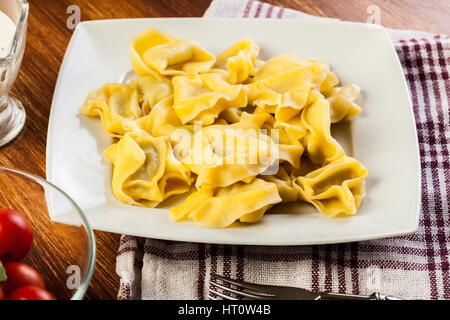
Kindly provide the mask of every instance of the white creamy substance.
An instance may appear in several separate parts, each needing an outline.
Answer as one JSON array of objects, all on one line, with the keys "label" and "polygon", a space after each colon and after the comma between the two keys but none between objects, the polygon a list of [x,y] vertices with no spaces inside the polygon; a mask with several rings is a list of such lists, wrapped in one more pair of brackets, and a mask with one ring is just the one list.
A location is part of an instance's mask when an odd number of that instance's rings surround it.
[{"label": "white creamy substance", "polygon": [[0,11],[0,58],[5,57],[9,52],[15,33],[16,29],[16,25],[14,23],[7,15]]}]

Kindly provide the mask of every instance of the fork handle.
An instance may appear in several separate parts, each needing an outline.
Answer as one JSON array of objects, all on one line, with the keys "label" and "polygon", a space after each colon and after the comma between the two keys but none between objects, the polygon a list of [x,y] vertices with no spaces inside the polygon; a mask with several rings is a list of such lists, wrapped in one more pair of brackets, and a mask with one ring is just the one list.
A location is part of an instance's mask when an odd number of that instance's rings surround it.
[{"label": "fork handle", "polygon": [[348,294],[336,293],[328,292],[324,292],[320,294],[320,299],[332,299],[353,300],[405,300],[403,299],[391,296],[383,295],[379,293],[375,292],[370,295],[356,295]]},{"label": "fork handle", "polygon": [[370,294],[371,300],[406,300],[404,299],[388,295],[383,295],[379,293],[376,292],[371,295]]}]

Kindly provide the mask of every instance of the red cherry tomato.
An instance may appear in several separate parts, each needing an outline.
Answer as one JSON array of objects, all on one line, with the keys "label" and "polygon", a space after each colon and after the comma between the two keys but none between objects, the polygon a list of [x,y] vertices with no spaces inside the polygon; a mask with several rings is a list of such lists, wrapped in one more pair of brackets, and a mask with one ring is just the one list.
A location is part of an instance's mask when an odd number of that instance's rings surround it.
[{"label": "red cherry tomato", "polygon": [[20,261],[27,255],[31,247],[33,239],[33,235],[31,225],[21,213],[11,209],[0,209],[0,260],[5,263],[11,261]]},{"label": "red cherry tomato", "polygon": [[45,285],[44,281],[40,275],[36,270],[29,266],[23,263],[19,262],[9,262],[4,264],[5,272],[6,270],[7,280],[2,286],[4,293],[8,296],[15,290],[24,286],[35,286],[40,288],[45,289]]},{"label": "red cherry tomato", "polygon": [[16,290],[10,295],[8,296],[8,300],[56,300],[56,298],[50,293],[44,289],[34,286],[25,286]]},{"label": "red cherry tomato", "polygon": [[6,298],[4,293],[0,287],[0,300],[5,300]]}]

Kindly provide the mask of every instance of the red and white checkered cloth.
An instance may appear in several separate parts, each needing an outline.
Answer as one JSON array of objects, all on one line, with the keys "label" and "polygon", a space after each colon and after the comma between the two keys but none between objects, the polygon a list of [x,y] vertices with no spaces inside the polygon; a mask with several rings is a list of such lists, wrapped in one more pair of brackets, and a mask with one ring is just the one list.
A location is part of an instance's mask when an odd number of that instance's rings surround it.
[{"label": "red and white checkered cloth", "polygon": [[[391,34],[406,77],[411,94],[419,141],[422,171],[422,210],[418,232],[412,235],[365,242],[330,245],[289,247],[237,246],[174,242],[122,236],[117,259],[117,273],[122,277],[118,299],[206,299],[210,274],[216,273],[247,281],[278,285],[289,285],[318,291],[322,290],[358,294],[366,294],[378,291],[385,294],[414,299],[450,299],[449,243],[450,231],[449,203],[450,189],[449,151],[450,147],[450,111],[449,107],[450,91],[450,37],[391,30]],[[272,6],[258,1],[238,0],[215,0],[205,15],[224,17],[286,18],[321,19],[295,11]]]}]

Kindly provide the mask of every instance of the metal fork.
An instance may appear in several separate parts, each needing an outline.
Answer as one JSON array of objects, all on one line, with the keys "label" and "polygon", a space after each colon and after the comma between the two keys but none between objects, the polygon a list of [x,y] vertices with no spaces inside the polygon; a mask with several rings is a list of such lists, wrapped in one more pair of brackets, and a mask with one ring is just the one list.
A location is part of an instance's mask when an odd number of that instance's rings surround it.
[{"label": "metal fork", "polygon": [[[209,292],[208,298],[211,300],[219,300],[213,296],[213,294],[226,300],[238,300],[245,298],[252,300],[328,300],[332,299],[355,300],[404,300],[402,299],[390,296],[386,296],[378,293],[374,293],[370,295],[357,295],[326,292],[312,292],[308,290],[300,288],[277,286],[256,284],[227,278],[212,273],[210,281]],[[222,290],[222,292],[212,288],[213,286]],[[220,284],[217,280],[221,280]]]}]

